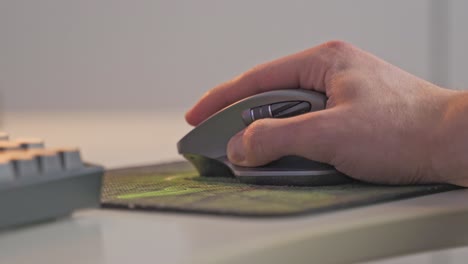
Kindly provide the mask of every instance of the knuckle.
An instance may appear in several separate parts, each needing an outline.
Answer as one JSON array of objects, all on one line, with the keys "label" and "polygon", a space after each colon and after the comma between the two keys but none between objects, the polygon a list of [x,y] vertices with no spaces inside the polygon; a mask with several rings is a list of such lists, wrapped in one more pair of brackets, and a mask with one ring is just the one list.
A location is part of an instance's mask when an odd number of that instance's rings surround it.
[{"label": "knuckle", "polygon": [[324,82],[328,83],[333,80],[336,75],[344,71],[349,68],[352,63],[352,54],[354,49],[353,45],[343,41],[339,40],[333,40],[325,43],[320,46],[322,52],[320,53],[324,56],[322,58],[329,63],[329,67],[324,77]]},{"label": "knuckle", "polygon": [[337,52],[345,52],[343,53],[349,52],[352,48],[353,46],[350,44],[344,41],[340,40],[332,40],[323,44],[323,48]]},{"label": "knuckle", "polygon": [[331,61],[333,66],[334,66],[335,70],[340,70],[346,67],[349,63],[354,47],[350,44],[346,42],[337,40],[333,40],[325,43],[322,46],[322,51],[328,61]]}]

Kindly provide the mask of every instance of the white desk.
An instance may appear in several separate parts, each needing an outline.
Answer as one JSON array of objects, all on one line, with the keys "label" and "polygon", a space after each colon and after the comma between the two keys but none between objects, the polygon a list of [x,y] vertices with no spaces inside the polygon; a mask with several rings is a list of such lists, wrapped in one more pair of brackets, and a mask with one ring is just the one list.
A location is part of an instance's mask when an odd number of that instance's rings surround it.
[{"label": "white desk", "polygon": [[[164,213],[152,213],[109,210],[83,210],[67,218],[0,233],[0,263],[180,263],[315,263],[360,261],[421,251],[468,244],[468,194],[468,190],[456,191],[313,216],[267,219],[236,218]],[[171,160],[178,157],[175,148],[175,142],[191,128],[182,121],[182,113],[7,113],[3,118],[2,128],[17,136],[34,135],[45,138],[48,145],[78,145],[82,147],[85,159],[113,167]],[[468,254],[466,248],[437,254],[425,254],[384,261],[378,263],[435,263],[440,260],[446,263],[464,263]]]}]

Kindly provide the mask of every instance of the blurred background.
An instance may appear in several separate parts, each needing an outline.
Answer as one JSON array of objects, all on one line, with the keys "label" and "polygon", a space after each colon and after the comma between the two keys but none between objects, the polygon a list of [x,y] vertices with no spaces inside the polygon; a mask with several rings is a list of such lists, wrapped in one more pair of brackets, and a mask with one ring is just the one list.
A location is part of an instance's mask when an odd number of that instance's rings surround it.
[{"label": "blurred background", "polygon": [[208,89],[241,73],[258,64],[334,39],[348,41],[418,76],[449,88],[459,89],[468,88],[468,51],[468,37],[466,33],[468,2],[461,0],[402,0],[384,1],[290,0],[286,1],[264,0],[242,0],[230,1],[208,0],[136,0],[132,1],[116,0],[0,0],[0,127],[14,135],[43,137],[52,145],[79,145],[90,160],[112,167],[179,159],[175,146],[176,141],[191,129],[183,120],[183,113]]},{"label": "blurred background", "polygon": [[461,0],[440,1],[432,0],[356,1],[318,0],[314,1],[300,0],[281,1],[263,0],[240,0],[234,1],[200,0],[196,1],[152,0],[125,1],[121,0],[41,0],[1,0],[0,5],[0,72],[1,106],[3,111],[52,110],[148,110],[187,109],[207,89],[240,73],[257,64],[334,39],[345,40],[365,49],[418,76],[452,88],[468,88],[468,53],[465,49],[468,45],[468,36],[465,32],[468,19],[464,11],[468,10],[468,2]]}]

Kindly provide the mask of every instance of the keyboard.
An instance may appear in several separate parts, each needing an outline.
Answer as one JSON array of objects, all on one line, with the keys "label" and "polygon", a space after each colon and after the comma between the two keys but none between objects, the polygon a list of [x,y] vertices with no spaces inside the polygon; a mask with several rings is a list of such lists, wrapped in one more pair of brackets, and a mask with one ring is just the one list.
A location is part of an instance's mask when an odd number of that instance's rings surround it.
[{"label": "keyboard", "polygon": [[99,166],[85,163],[82,161],[79,149],[75,148],[46,148],[42,140],[33,138],[27,138],[9,139],[8,133],[0,132],[0,229],[1,229],[53,219],[68,215],[78,209],[99,206],[103,168]]}]

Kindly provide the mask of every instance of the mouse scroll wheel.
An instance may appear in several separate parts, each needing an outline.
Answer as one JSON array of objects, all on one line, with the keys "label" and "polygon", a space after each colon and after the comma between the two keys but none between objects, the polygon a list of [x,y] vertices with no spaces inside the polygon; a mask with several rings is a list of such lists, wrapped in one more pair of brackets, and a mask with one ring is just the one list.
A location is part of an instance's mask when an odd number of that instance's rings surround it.
[{"label": "mouse scroll wheel", "polygon": [[282,102],[266,105],[256,107],[248,109],[242,112],[242,117],[245,124],[248,125],[254,121],[259,119],[268,118],[284,118],[299,115],[310,111],[311,107],[310,102],[300,101],[289,101],[285,102]]}]

